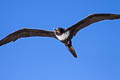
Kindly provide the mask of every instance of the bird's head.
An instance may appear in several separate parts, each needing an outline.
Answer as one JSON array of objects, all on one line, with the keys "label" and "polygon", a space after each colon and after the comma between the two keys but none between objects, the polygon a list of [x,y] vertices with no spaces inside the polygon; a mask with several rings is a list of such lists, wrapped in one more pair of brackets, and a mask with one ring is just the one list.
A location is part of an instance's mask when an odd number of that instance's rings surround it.
[{"label": "bird's head", "polygon": [[62,35],[64,31],[64,29],[59,27],[59,28],[54,29],[55,34],[58,35]]}]

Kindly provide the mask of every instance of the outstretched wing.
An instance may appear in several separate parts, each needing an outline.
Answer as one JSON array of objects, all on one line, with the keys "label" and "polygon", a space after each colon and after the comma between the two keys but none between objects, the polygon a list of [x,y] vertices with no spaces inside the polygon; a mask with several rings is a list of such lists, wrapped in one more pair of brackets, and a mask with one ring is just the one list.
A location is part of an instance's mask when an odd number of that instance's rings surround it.
[{"label": "outstretched wing", "polygon": [[8,43],[12,41],[15,41],[20,38],[29,37],[35,36],[48,37],[56,38],[54,34],[54,32],[42,30],[35,29],[31,29],[23,28],[25,29],[21,29],[17,31],[10,34],[1,40],[0,41],[0,46],[1,46]]},{"label": "outstretched wing", "polygon": [[65,30],[70,30],[73,37],[74,36],[75,36],[78,31],[84,28],[93,23],[104,20],[111,20],[116,19],[120,19],[120,15],[118,14],[93,14],[89,16],[82,20],[70,27]]}]

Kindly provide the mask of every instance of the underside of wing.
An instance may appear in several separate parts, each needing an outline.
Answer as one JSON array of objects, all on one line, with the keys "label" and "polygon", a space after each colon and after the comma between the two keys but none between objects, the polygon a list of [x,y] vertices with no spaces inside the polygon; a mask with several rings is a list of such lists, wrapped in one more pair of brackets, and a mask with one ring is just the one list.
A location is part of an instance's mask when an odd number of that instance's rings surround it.
[{"label": "underside of wing", "polygon": [[72,36],[76,35],[77,32],[82,29],[93,23],[104,20],[111,20],[116,19],[120,19],[120,15],[118,14],[93,14],[89,16],[82,20],[70,27],[65,30],[70,30],[72,34]]},{"label": "underside of wing", "polygon": [[15,41],[20,38],[29,37],[38,36],[45,37],[49,37],[56,38],[54,34],[54,32],[50,31],[41,30],[35,29],[31,29],[23,28],[25,29],[21,29],[17,31],[10,34],[1,40],[0,41],[0,46],[1,46],[8,43],[12,41]]}]

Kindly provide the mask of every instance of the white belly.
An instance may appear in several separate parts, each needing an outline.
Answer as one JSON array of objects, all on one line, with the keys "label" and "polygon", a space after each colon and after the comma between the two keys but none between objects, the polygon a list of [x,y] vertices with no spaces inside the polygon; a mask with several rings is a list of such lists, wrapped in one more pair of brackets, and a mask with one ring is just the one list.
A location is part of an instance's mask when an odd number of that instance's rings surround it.
[{"label": "white belly", "polygon": [[61,35],[56,35],[56,37],[60,40],[64,40],[68,38],[70,34],[70,32],[68,31],[66,32]]}]

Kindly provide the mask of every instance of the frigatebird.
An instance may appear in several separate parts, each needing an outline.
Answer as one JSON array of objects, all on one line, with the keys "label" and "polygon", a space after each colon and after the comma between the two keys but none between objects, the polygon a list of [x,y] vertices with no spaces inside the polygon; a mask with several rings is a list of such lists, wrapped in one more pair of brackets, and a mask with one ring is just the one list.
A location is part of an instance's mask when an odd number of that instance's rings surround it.
[{"label": "frigatebird", "polygon": [[1,46],[10,42],[15,41],[20,38],[29,37],[37,36],[44,37],[51,37],[56,39],[63,43],[76,59],[77,57],[77,55],[72,45],[72,41],[71,41],[74,36],[75,36],[77,32],[91,24],[99,21],[106,20],[120,19],[120,14],[108,14],[104,13],[106,14],[94,14],[90,15],[82,20],[71,26],[67,28],[63,28],[59,27],[55,29],[53,30],[55,31],[49,31],[36,29],[32,29],[24,28],[10,34],[1,40],[0,41],[0,46]]}]

